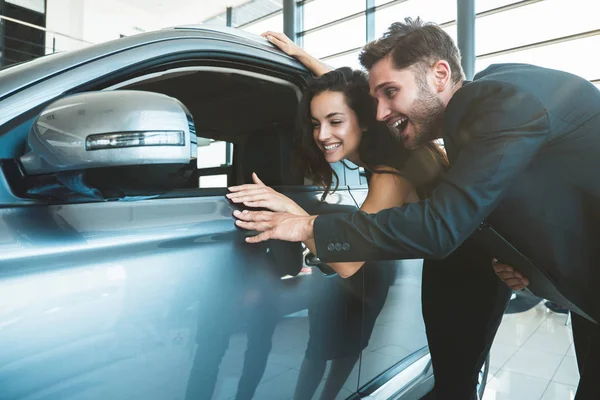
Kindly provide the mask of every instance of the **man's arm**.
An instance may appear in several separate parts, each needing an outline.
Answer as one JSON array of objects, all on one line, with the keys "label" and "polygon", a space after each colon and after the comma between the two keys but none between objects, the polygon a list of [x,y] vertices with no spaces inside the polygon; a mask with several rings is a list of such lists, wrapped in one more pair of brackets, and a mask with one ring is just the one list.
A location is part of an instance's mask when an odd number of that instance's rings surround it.
[{"label": "man's arm", "polygon": [[318,257],[325,262],[365,260],[428,258],[443,258],[461,244],[495,208],[515,176],[529,165],[539,150],[548,141],[550,128],[546,111],[536,98],[507,84],[474,82],[458,91],[445,113],[461,112],[459,107],[469,107],[471,111],[463,117],[457,132],[448,132],[459,153],[455,156],[450,169],[428,200],[390,209],[371,215],[359,211],[351,214],[333,214],[319,216],[314,222],[314,233]]}]

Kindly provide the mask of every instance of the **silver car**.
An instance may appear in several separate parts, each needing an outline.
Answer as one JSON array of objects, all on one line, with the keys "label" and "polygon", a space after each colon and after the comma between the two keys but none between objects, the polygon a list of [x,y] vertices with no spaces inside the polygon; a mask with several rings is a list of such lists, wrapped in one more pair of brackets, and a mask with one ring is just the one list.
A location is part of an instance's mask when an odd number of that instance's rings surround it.
[{"label": "silver car", "polygon": [[125,38],[63,54],[49,56],[0,71],[0,400],[182,399],[393,399],[419,399],[433,388],[433,376],[421,312],[421,267],[419,261],[378,263],[348,279],[341,279],[298,244],[275,242],[259,245],[245,245],[245,232],[235,227],[231,213],[237,207],[224,198],[228,186],[249,182],[252,172],[314,214],[356,210],[367,195],[364,173],[351,165],[336,165],[339,189],[321,202],[322,190],[296,174],[293,162],[293,128],[298,100],[310,74],[304,67],[260,38],[237,30],[182,26]]}]

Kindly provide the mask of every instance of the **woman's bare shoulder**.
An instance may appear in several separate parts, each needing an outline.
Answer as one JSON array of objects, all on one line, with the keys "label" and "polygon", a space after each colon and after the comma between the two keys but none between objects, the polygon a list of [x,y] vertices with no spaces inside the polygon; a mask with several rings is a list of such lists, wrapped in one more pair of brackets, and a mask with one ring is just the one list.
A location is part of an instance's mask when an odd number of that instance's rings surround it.
[{"label": "woman's bare shoulder", "polygon": [[384,209],[402,205],[407,202],[413,202],[418,201],[418,197],[416,189],[414,185],[396,169],[389,167],[384,167],[386,172],[374,172],[371,177],[369,183],[369,189],[367,197],[361,209],[369,213],[375,212]]}]

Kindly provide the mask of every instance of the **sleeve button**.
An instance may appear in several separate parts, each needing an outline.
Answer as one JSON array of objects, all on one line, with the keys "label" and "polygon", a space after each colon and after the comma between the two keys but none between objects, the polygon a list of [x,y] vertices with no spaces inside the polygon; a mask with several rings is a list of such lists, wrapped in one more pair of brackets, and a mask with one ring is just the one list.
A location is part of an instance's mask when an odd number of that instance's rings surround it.
[{"label": "sleeve button", "polygon": [[334,251],[335,249],[335,245],[333,243],[329,243],[327,246],[327,250],[330,251]]},{"label": "sleeve button", "polygon": [[336,243],[335,246],[335,250],[337,251],[341,251],[343,247],[341,243]]},{"label": "sleeve button", "polygon": [[344,251],[349,251],[350,249],[350,244],[348,243],[344,243],[342,247]]}]

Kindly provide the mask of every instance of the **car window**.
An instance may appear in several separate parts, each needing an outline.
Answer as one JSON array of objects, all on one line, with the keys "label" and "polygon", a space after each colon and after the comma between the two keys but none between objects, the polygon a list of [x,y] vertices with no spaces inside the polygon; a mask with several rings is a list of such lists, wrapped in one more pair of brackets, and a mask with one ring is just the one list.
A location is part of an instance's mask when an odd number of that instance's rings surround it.
[{"label": "car window", "polygon": [[251,182],[251,173],[256,172],[266,184],[275,185],[302,184],[291,169],[293,124],[299,93],[297,87],[282,79],[237,69],[216,67],[186,66],[148,75],[147,79],[135,77],[130,84],[112,86],[122,90],[139,90],[161,93],[178,99],[186,106],[193,117],[198,138],[197,166],[198,188],[224,188],[232,185]]},{"label": "car window", "polygon": [[[116,165],[103,171],[92,168],[82,171],[82,176],[76,179],[109,195],[103,197],[117,200],[159,195],[182,190],[192,196],[202,195],[189,190],[196,189],[226,188],[233,185],[253,182],[251,176],[254,171],[269,186],[303,185],[303,181],[294,170],[292,160],[293,123],[298,101],[297,87],[280,79],[263,77],[255,73],[246,75],[242,70],[214,69],[185,70],[186,73],[164,74],[146,81],[138,79],[133,83],[109,91],[116,94],[121,90],[159,93],[179,100],[191,117],[190,133],[195,136],[198,143],[196,159],[190,159],[189,165],[161,165],[145,160],[144,165]],[[51,177],[43,177],[44,190],[23,191],[25,197],[46,196],[57,184]],[[24,131],[28,126],[22,124],[18,135],[21,141],[27,137]],[[39,179],[24,178],[29,186],[40,184]],[[67,196],[66,201],[81,201],[81,193],[72,199]],[[17,158],[25,153],[24,145],[17,154],[9,155]],[[65,192],[59,183],[61,199],[65,201]]]},{"label": "car window", "polygon": [[367,178],[366,173],[364,167],[358,166],[351,162],[346,160],[344,163],[344,173],[347,186],[352,187],[362,187],[367,188]]}]

